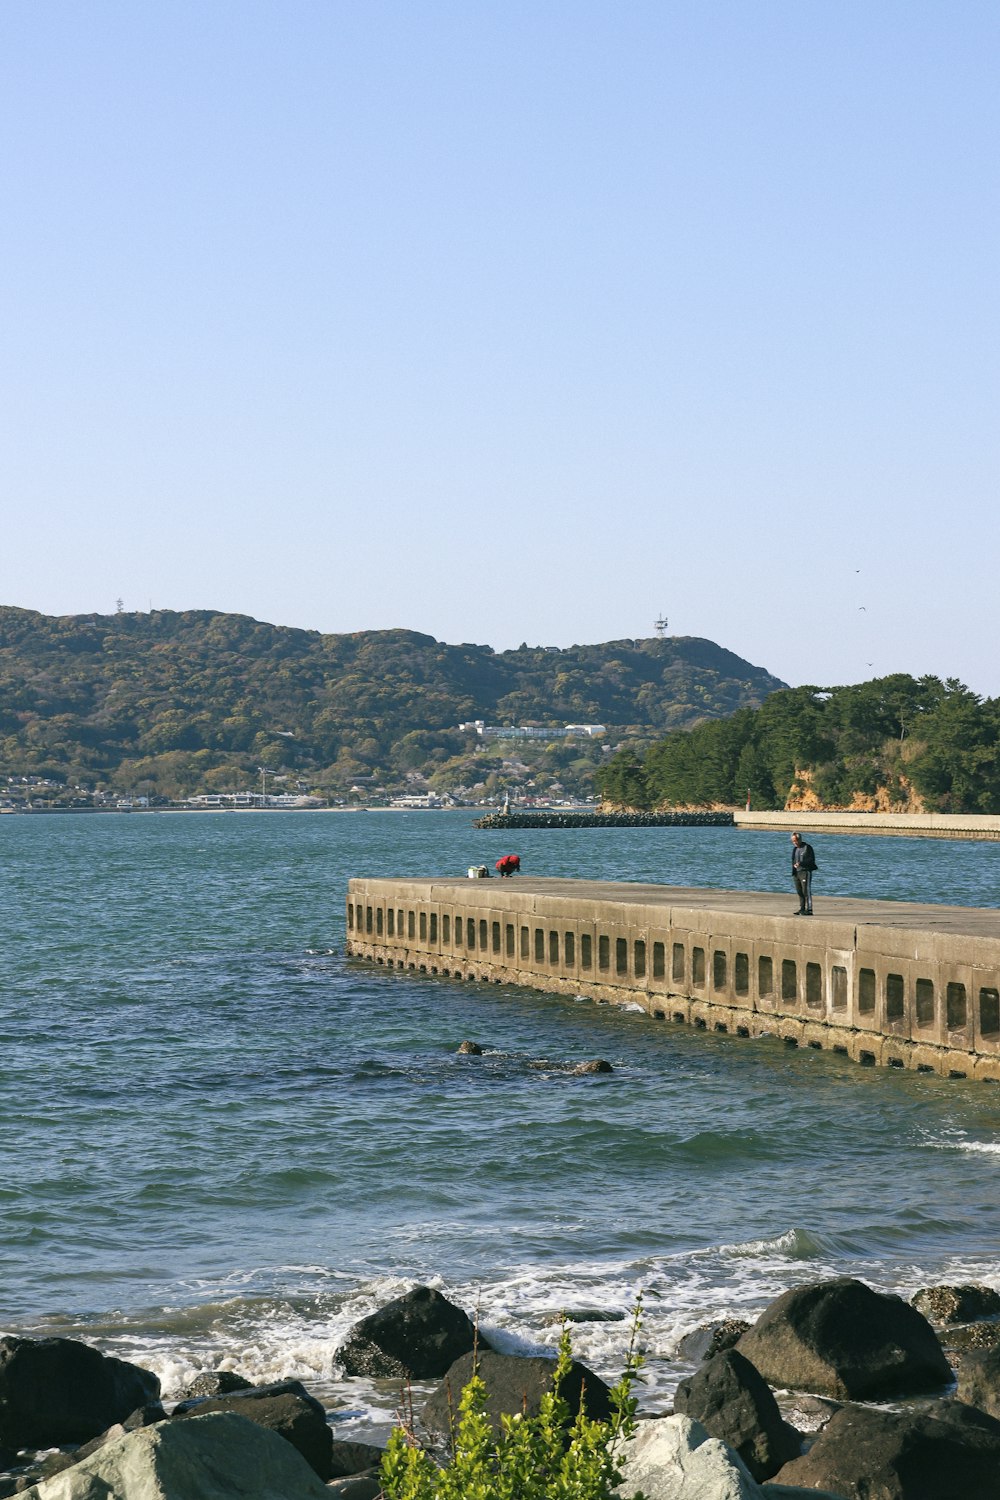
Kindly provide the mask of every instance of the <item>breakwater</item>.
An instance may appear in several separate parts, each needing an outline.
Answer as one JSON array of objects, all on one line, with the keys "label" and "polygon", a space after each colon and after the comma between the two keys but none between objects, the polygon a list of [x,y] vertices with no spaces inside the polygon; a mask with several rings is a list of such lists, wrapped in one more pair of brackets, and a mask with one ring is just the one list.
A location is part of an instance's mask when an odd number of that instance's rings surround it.
[{"label": "breakwater", "polygon": [[473,827],[490,830],[519,830],[563,828],[728,827],[749,830],[808,830],[818,833],[970,840],[1000,841],[1000,815],[972,814],[938,814],[872,813],[841,811],[696,811],[656,812],[625,811],[599,812],[556,809],[493,812],[475,820]]},{"label": "breakwater", "polygon": [[788,913],[788,897],[759,893],[532,877],[496,882],[428,878],[350,880],[347,901],[347,949],[350,955],[429,974],[522,985],[618,1004],[639,1004],[651,1017],[746,1036],[774,1034],[793,1044],[832,1049],[855,1061],[1000,1082],[1000,911],[829,897],[818,917],[803,919]]},{"label": "breakwater", "polygon": [[734,815],[730,812],[679,812],[671,813],[566,811],[557,809],[535,811],[496,812],[475,820],[473,826],[480,829],[512,830],[517,829],[612,827],[619,828],[718,826],[734,826]]}]

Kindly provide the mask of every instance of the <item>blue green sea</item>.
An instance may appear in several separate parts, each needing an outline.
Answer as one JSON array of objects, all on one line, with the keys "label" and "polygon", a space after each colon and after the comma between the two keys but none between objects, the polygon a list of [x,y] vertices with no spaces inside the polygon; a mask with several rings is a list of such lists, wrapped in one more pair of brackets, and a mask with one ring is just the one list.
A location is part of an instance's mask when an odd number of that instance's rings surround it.
[{"label": "blue green sea", "polygon": [[[351,875],[457,874],[506,852],[512,837],[473,829],[471,813],[227,813],[0,817],[4,925],[0,947],[0,1207],[0,1332],[75,1335],[157,1370],[169,1398],[200,1368],[232,1368],[256,1381],[298,1376],[320,1395],[349,1435],[380,1435],[399,1393],[340,1374],[335,1351],[353,1321],[419,1281],[435,1285],[474,1314],[495,1346],[524,1352],[552,1348],[560,1312],[573,1317],[575,1351],[606,1377],[620,1371],[633,1301],[644,1294],[648,1411],[663,1410],[685,1365],[675,1357],[678,1337],[711,1317],[754,1315],[779,1291],[807,1279],[846,1272],[903,1294],[938,1280],[979,1279],[1000,1288],[1000,1089],[992,1085],[856,1066],[837,1055],[656,1024],[637,1010],[361,965],[343,956],[346,883]],[[522,831],[512,843],[531,873],[789,891],[787,835],[731,828]],[[1000,844],[817,836],[817,911],[825,893],[993,906],[1000,892]],[[611,1075],[571,1077],[561,1065],[600,1056],[614,1063]],[[455,1055],[465,1037],[483,1045],[483,1058]]]}]

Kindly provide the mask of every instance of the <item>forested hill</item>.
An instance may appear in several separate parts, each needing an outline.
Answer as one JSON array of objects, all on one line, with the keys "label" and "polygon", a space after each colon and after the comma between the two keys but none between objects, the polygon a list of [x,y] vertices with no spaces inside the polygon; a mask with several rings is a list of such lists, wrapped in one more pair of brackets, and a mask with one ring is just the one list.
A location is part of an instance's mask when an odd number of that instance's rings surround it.
[{"label": "forested hill", "polygon": [[480,644],[449,645],[406,629],[331,635],[264,624],[244,616],[205,611],[132,613],[55,617],[7,606],[0,609],[0,773],[133,787],[141,780],[166,796],[233,784],[235,769],[250,773],[260,763],[303,779],[314,789],[331,791],[365,775],[391,780],[414,768],[441,768],[471,748],[456,726],[475,717],[499,724],[602,722],[619,738],[682,728],[762,702],[781,681],[710,641],[694,638],[628,640],[562,649],[526,646],[500,653]]},{"label": "forested hill", "polygon": [[855,685],[828,689],[804,687],[776,692],[761,706],[662,740],[641,755],[625,749],[601,770],[597,781],[607,801],[640,809],[676,806],[742,805],[749,792],[753,808],[854,808],[868,810],[1000,813],[1000,699],[983,699],[957,681],[899,674]]}]

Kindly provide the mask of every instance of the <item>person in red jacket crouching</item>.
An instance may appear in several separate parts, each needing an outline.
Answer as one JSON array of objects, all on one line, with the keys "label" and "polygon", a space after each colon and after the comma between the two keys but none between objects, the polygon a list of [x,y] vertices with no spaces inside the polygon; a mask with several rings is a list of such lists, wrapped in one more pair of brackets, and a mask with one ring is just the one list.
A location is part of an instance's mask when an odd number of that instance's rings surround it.
[{"label": "person in red jacket crouching", "polygon": [[520,860],[518,855],[514,854],[507,854],[497,861],[495,867],[502,879],[511,876],[512,876],[520,871]]}]

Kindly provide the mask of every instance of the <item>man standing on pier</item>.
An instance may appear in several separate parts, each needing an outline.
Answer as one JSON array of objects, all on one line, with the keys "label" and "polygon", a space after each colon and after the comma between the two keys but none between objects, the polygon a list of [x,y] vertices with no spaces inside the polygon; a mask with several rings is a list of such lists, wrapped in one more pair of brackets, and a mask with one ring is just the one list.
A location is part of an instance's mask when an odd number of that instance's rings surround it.
[{"label": "man standing on pier", "polygon": [[799,833],[795,832],[791,836],[792,848],[792,875],[800,905],[795,915],[813,915],[811,890],[812,876],[817,867],[813,848],[808,842],[804,841]]}]

